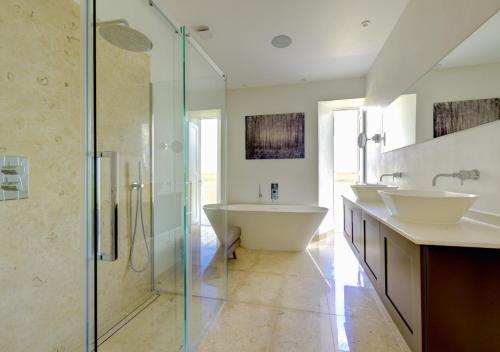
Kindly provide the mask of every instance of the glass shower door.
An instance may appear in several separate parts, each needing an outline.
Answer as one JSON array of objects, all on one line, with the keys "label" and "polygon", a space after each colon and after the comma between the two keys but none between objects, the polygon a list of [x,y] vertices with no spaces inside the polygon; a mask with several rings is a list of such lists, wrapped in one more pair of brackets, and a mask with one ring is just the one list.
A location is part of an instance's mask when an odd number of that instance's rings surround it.
[{"label": "glass shower door", "polygon": [[183,37],[158,9],[147,1],[129,0],[95,0],[93,36],[94,85],[94,152],[95,266],[95,343],[100,351],[112,351],[126,348],[139,351],[179,351],[185,344],[185,265],[185,232],[184,145],[182,45]]},{"label": "glass shower door", "polygon": [[[226,166],[226,120],[225,107],[226,83],[224,74],[211,60],[192,37],[188,36],[186,42],[186,118],[191,128],[188,135],[189,159],[189,202],[187,206],[189,242],[189,276],[187,298],[189,303],[188,318],[189,349],[195,351],[204,336],[227,300],[227,262],[228,254],[226,250],[231,243],[226,243],[226,212],[223,206],[226,201]],[[201,194],[210,195],[220,206],[208,216],[208,222],[200,223],[201,213],[205,211],[201,205]],[[200,144],[200,126],[207,121],[215,122],[216,129],[215,133],[204,135],[205,141]],[[201,178],[200,159],[202,155],[206,156],[202,162],[212,164],[204,176],[206,181],[215,180],[211,182],[199,182]]]}]

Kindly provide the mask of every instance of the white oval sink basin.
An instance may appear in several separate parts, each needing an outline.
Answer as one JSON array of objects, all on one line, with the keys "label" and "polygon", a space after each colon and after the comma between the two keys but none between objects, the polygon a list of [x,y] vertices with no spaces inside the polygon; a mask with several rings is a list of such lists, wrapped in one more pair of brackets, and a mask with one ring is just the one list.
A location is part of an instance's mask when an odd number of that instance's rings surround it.
[{"label": "white oval sink basin", "polygon": [[378,190],[380,195],[391,215],[395,216],[403,220],[416,223],[437,224],[453,224],[458,223],[463,216],[476,200],[479,196],[471,194],[437,191],[399,190]]},{"label": "white oval sink basin", "polygon": [[377,190],[393,189],[397,189],[397,186],[393,186],[373,184],[358,184],[356,185],[352,185],[350,186],[358,200],[364,202],[381,202],[382,200]]}]

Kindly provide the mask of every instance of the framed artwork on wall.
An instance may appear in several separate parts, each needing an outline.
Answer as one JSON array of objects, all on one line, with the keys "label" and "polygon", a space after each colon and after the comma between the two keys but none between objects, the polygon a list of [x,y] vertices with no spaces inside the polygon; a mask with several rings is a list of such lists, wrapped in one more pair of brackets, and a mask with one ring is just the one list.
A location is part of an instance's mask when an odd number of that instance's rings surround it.
[{"label": "framed artwork on wall", "polygon": [[298,113],[289,113],[262,115],[245,116],[245,133],[246,159],[250,160],[255,159],[303,159],[305,155],[304,139],[305,133],[305,113],[300,112]]}]

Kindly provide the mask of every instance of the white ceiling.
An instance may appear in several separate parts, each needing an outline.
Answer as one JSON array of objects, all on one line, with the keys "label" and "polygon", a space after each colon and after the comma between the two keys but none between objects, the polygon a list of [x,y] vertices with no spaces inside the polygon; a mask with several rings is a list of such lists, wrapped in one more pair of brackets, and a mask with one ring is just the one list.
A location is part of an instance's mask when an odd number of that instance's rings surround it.
[{"label": "white ceiling", "polygon": [[[188,26],[209,25],[213,36],[209,39],[196,38],[198,42],[224,71],[228,77],[228,88],[234,88],[296,83],[304,79],[311,81],[365,76],[409,0],[197,0],[157,0],[170,19]],[[273,36],[284,34],[291,36],[293,40],[292,46],[284,49],[275,49],[270,43]],[[360,23],[367,18],[372,22],[368,28],[361,27]]]}]

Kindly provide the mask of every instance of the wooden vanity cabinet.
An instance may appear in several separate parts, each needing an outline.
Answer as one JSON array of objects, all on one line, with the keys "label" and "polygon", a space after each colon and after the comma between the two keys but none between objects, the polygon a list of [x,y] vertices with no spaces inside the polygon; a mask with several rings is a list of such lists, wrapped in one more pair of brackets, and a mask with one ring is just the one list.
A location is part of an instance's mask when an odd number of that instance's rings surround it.
[{"label": "wooden vanity cabinet", "polygon": [[351,222],[345,225],[345,236],[355,255],[377,291],[381,300],[412,351],[417,352],[465,352],[476,351],[481,352],[500,351],[500,249],[418,245],[412,242],[366,213],[354,203],[344,200],[345,219]]},{"label": "wooden vanity cabinet", "polygon": [[452,351],[456,352],[475,351],[500,351],[500,249],[435,246],[422,246],[422,293],[423,351]]},{"label": "wooden vanity cabinet", "polygon": [[421,347],[420,260],[419,246],[415,245],[364,212],[355,204],[345,200],[344,204],[345,236],[353,252],[362,266],[396,325],[413,351],[421,351]]}]

